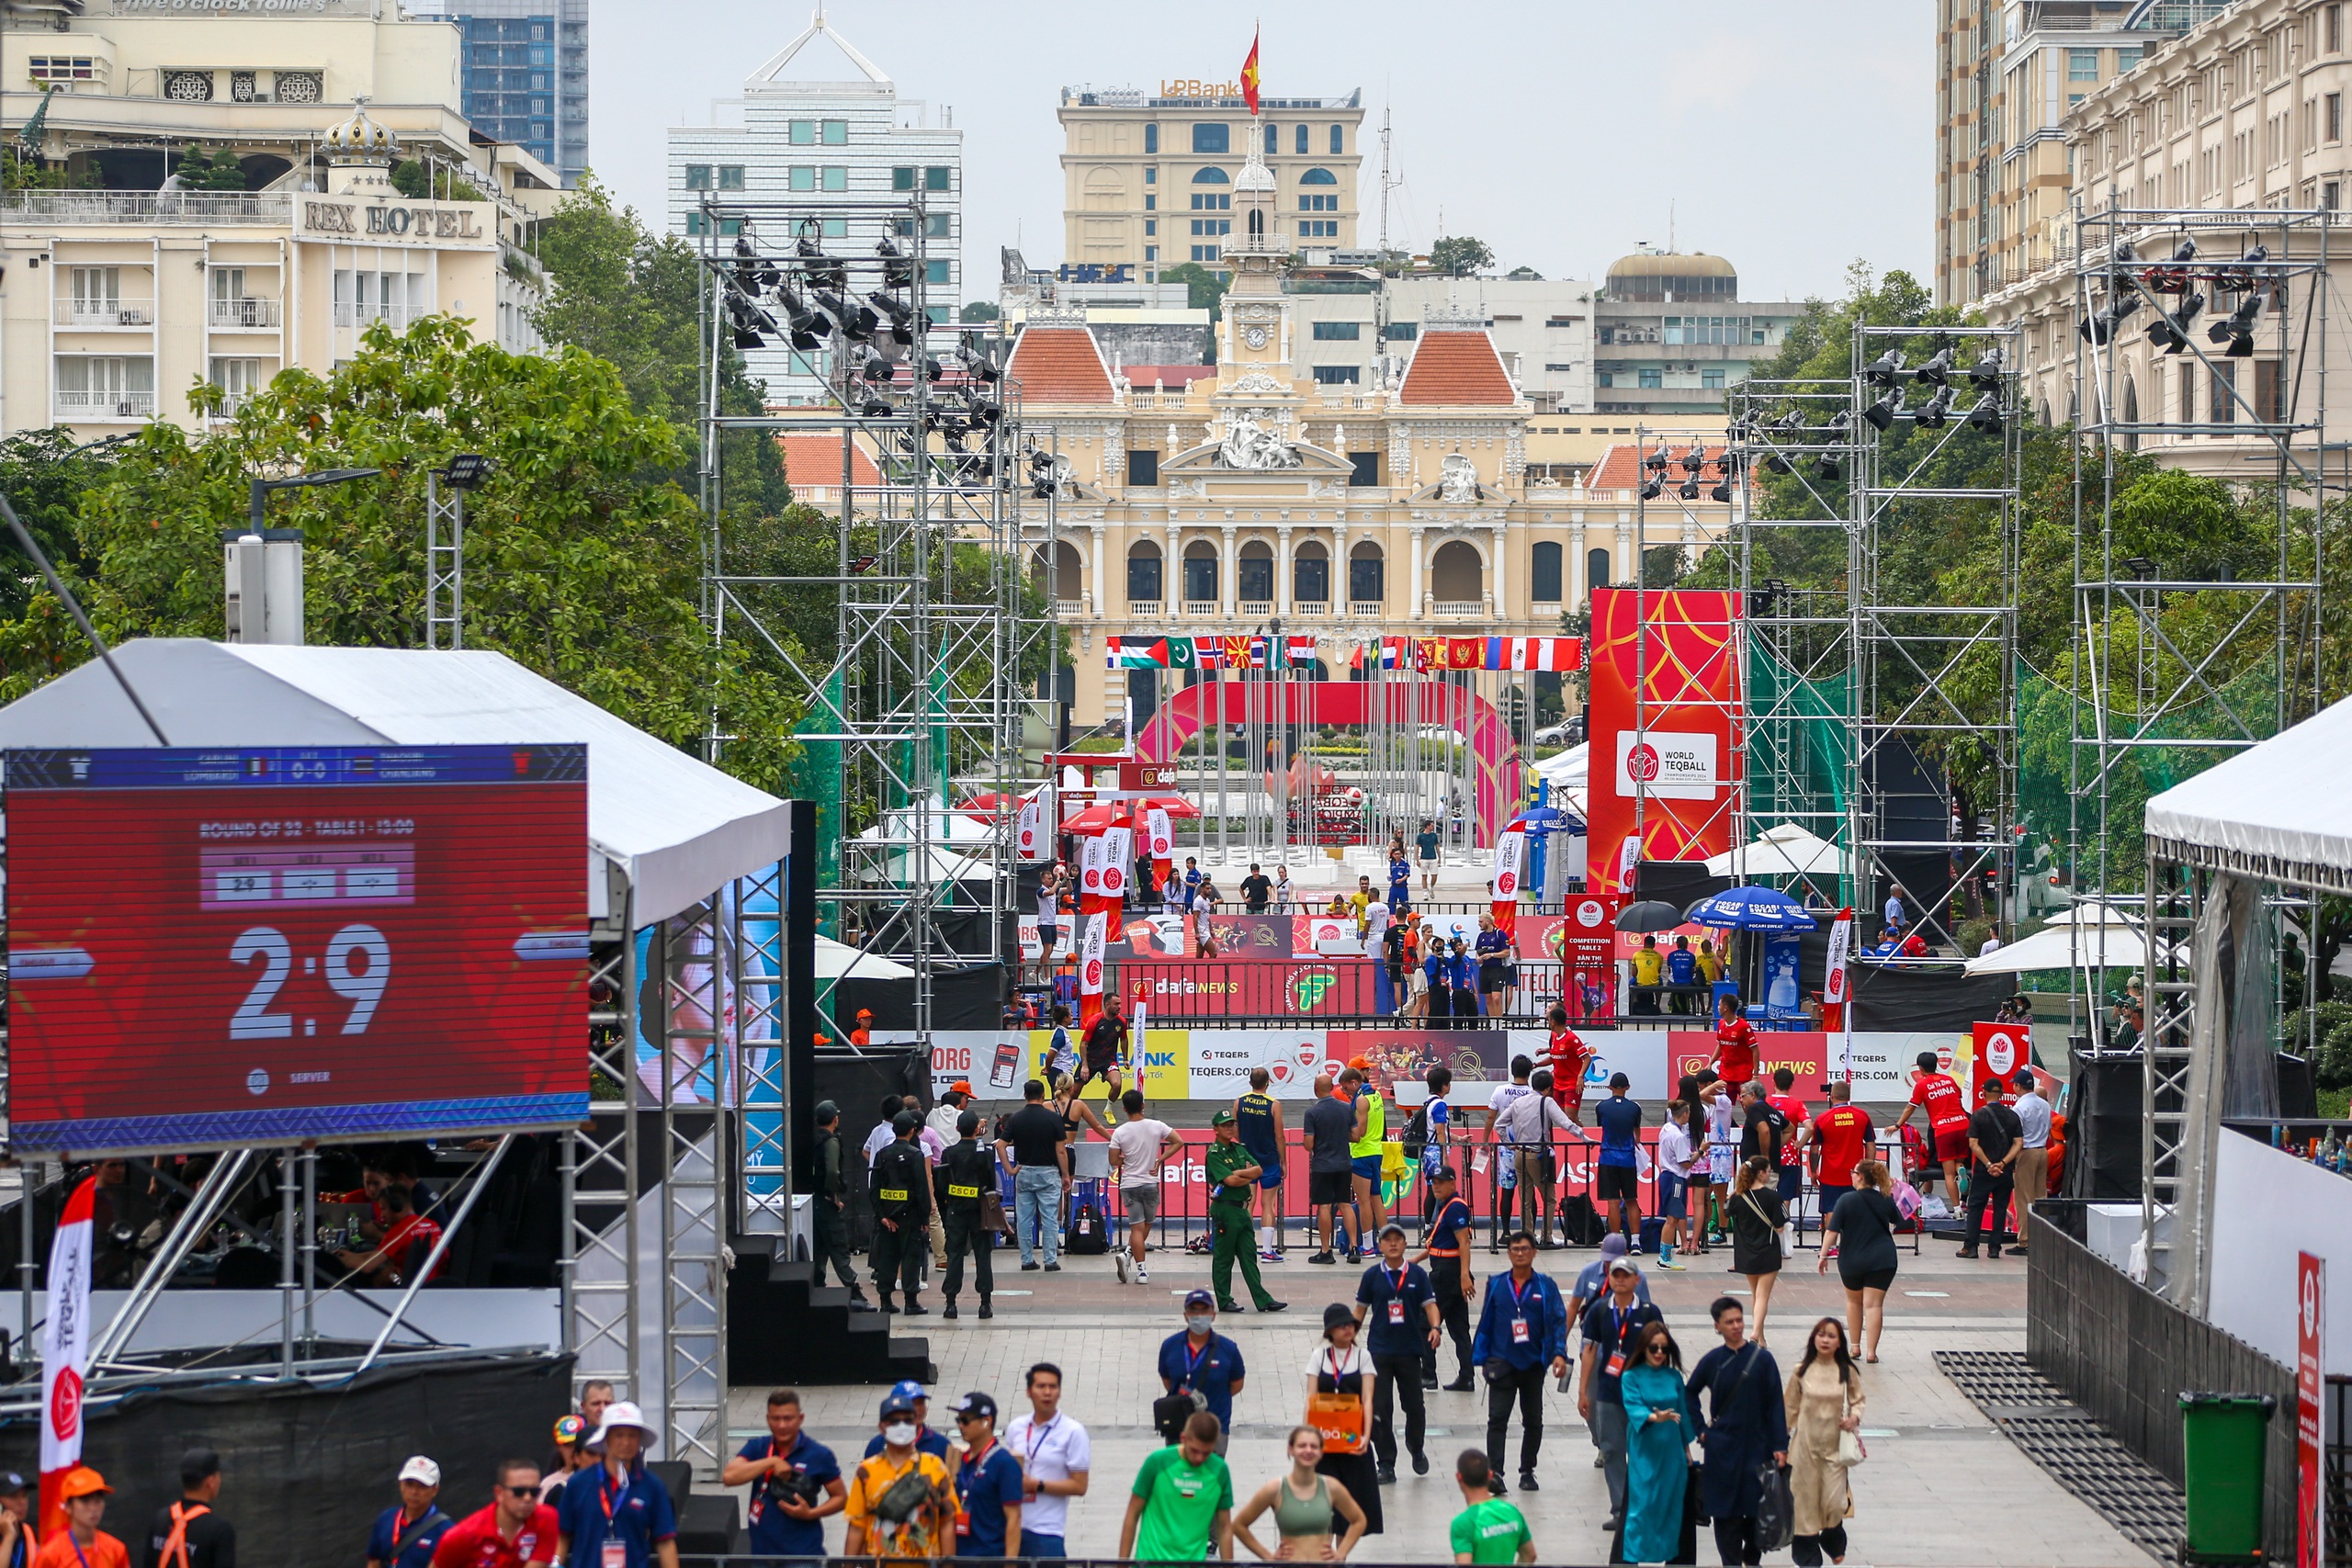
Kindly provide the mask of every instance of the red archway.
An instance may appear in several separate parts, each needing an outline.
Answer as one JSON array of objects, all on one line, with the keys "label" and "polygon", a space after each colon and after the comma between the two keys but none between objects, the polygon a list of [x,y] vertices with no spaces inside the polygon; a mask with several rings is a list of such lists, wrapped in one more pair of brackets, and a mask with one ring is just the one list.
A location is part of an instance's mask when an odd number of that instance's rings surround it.
[{"label": "red archway", "polygon": [[[1417,680],[1373,682],[1289,681],[1281,683],[1283,723],[1366,726],[1372,723],[1374,693],[1381,693],[1386,723],[1398,726],[1442,725],[1463,733],[1475,759],[1474,806],[1479,843],[1491,844],[1518,805],[1521,781],[1519,751],[1508,727],[1490,703],[1460,688],[1442,682]],[[1210,680],[1173,693],[1138,736],[1135,750],[1143,761],[1170,761],[1206,725],[1274,720],[1274,693],[1265,682]]]}]

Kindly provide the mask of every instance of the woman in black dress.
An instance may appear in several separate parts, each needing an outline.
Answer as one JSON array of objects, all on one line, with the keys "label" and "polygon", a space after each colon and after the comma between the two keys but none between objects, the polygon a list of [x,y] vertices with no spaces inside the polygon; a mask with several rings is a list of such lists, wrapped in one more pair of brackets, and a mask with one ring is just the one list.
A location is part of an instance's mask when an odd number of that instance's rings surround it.
[{"label": "woman in black dress", "polygon": [[[1336,1302],[1327,1306],[1324,1315],[1324,1342],[1315,1349],[1305,1371],[1307,1394],[1348,1394],[1357,1398],[1357,1452],[1340,1452],[1327,1432],[1323,1454],[1316,1468],[1317,1472],[1341,1483],[1364,1510],[1366,1535],[1381,1534],[1385,1528],[1380,1488],[1370,1438],[1374,1372],[1372,1358],[1358,1342],[1358,1326],[1352,1309]],[[1310,1408],[1303,1424],[1323,1429]]]},{"label": "woman in black dress", "polygon": [[1758,1527],[1764,1468],[1786,1465],[1789,1442],[1785,1402],[1776,1361],[1758,1341],[1747,1337],[1744,1308],[1728,1295],[1714,1302],[1710,1313],[1723,1342],[1701,1359],[1687,1382],[1694,1404],[1704,1390],[1709,1399],[1705,1424],[1698,1435],[1702,1447],[1702,1495],[1723,1562],[1731,1568],[1759,1563],[1761,1552]]},{"label": "woman in black dress", "polygon": [[1779,1234],[1786,1222],[1786,1209],[1777,1190],[1776,1176],[1769,1159],[1759,1155],[1746,1161],[1736,1175],[1731,1196],[1725,1202],[1732,1228],[1735,1269],[1747,1277],[1752,1297],[1752,1328],[1756,1341],[1762,1343],[1772,1288],[1783,1262]]}]

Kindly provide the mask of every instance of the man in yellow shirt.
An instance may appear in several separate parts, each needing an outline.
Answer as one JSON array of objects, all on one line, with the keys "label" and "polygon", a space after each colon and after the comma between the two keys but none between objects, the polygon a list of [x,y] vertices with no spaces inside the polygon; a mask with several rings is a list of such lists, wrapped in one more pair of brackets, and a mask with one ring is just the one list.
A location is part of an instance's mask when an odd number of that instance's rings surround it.
[{"label": "man in yellow shirt", "polygon": [[1368,908],[1375,900],[1368,876],[1359,876],[1359,889],[1348,897],[1348,908],[1353,919],[1358,938],[1362,940],[1365,931]]},{"label": "man in yellow shirt", "polygon": [[1632,964],[1634,994],[1629,1012],[1654,1014],[1660,1010],[1657,988],[1662,982],[1664,959],[1657,950],[1656,935],[1645,934],[1641,947],[1633,954]]},{"label": "man in yellow shirt", "polygon": [[1703,978],[1710,987],[1723,979],[1724,969],[1722,957],[1713,948],[1711,940],[1702,940],[1697,958],[1698,966]]},{"label": "man in yellow shirt", "polygon": [[[937,1457],[916,1448],[922,1430],[912,1401],[895,1392],[884,1399],[879,1416],[884,1449],[858,1464],[848,1489],[844,1511],[847,1526],[843,1555],[919,1560],[956,1555],[954,1487],[946,1466]],[[919,1476],[929,1489],[922,1494],[910,1478]]]}]

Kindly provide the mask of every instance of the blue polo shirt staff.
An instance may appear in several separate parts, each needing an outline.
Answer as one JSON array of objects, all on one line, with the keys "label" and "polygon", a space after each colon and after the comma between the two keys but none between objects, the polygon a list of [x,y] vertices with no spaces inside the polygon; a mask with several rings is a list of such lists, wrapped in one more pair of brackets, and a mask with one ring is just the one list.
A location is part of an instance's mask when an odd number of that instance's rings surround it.
[{"label": "blue polo shirt staff", "polygon": [[1522,1490],[1536,1489],[1535,1466],[1543,1438],[1543,1379],[1547,1370],[1557,1378],[1566,1376],[1567,1311],[1555,1280],[1532,1269],[1536,1247],[1533,1236],[1522,1229],[1508,1237],[1510,1271],[1489,1280],[1472,1350],[1472,1361],[1482,1368],[1488,1382],[1488,1416],[1486,1450],[1499,1491],[1510,1406],[1519,1404],[1522,1431],[1520,1483]]},{"label": "blue polo shirt staff", "polygon": [[[571,1568],[645,1568],[657,1562],[664,1568],[677,1568],[675,1506],[660,1479],[644,1467],[640,1456],[655,1437],[635,1404],[624,1401],[606,1407],[602,1426],[587,1439],[587,1447],[605,1450],[603,1464],[575,1475],[564,1487],[559,1506],[559,1559]],[[607,1545],[619,1548],[616,1559]]]}]

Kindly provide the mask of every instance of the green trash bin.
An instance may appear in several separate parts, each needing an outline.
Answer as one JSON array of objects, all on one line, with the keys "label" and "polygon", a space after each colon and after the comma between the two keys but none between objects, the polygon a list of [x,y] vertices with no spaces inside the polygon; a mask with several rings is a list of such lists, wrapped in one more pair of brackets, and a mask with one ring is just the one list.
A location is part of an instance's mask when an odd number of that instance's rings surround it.
[{"label": "green trash bin", "polygon": [[2270,1395],[2185,1392],[2178,1397],[2183,1419],[2185,1492],[2185,1532],[2178,1557],[2185,1563],[2258,1563],[2264,1561],[2264,1493],[2268,1430],[2277,1404]]}]

